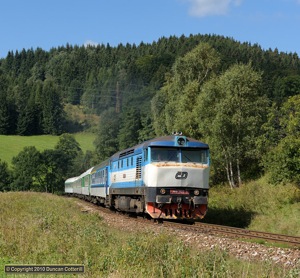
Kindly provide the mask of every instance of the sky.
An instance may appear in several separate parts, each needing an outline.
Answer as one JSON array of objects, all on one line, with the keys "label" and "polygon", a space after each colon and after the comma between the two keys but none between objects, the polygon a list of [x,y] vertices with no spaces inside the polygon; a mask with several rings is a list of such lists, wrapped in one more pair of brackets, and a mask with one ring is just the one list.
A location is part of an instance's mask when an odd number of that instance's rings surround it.
[{"label": "sky", "polygon": [[129,43],[138,45],[142,42],[151,43],[162,37],[179,36],[183,35],[210,34],[219,35],[232,38],[237,41],[260,45],[264,49],[276,49],[283,52],[300,54],[300,0],[50,0],[0,0],[1,15],[0,20],[0,58],[6,58],[8,51],[41,48],[48,51],[52,48],[67,45],[108,44],[112,46]]}]

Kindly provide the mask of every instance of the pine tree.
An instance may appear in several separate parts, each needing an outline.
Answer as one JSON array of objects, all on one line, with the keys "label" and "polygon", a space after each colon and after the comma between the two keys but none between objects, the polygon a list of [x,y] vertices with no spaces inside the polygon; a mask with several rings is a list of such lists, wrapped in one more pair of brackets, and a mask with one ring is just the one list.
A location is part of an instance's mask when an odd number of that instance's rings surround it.
[{"label": "pine tree", "polygon": [[58,90],[53,81],[46,80],[44,83],[42,95],[43,97],[42,104],[42,120],[43,132],[46,134],[50,134],[57,135],[62,133],[63,129],[63,125],[65,117],[60,95],[59,96]]},{"label": "pine tree", "polygon": [[9,118],[10,120],[8,104],[6,94],[7,96],[7,81],[5,77],[0,73],[0,134],[9,134],[10,125]]},{"label": "pine tree", "polygon": [[10,190],[10,185],[11,179],[10,172],[8,168],[8,164],[0,159],[0,192],[2,191],[6,191]]},{"label": "pine tree", "polygon": [[139,135],[138,131],[142,128],[141,122],[141,118],[139,110],[136,108],[129,108],[128,110],[122,113],[122,121],[120,130],[118,135],[119,147],[121,150],[124,149],[131,147],[135,145],[139,142]]},{"label": "pine tree", "polygon": [[98,161],[102,161],[112,155],[119,150],[118,139],[118,133],[120,125],[120,116],[114,111],[116,110],[112,108],[105,111],[101,114],[100,119],[99,125],[98,134],[95,140],[95,147]]}]

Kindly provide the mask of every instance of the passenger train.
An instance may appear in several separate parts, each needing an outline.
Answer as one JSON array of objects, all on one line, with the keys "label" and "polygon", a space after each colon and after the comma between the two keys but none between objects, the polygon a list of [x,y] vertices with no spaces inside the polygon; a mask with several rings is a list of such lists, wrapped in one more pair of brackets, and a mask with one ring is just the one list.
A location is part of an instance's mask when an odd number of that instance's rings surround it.
[{"label": "passenger train", "polygon": [[98,165],[92,167],[77,177],[68,178],[65,182],[65,193],[75,196],[121,211],[139,214],[146,214],[155,219],[201,219],[206,215],[208,201],[210,160],[209,153],[209,145],[191,138],[177,134],[178,135],[165,136],[146,141],[131,148],[120,151]]}]

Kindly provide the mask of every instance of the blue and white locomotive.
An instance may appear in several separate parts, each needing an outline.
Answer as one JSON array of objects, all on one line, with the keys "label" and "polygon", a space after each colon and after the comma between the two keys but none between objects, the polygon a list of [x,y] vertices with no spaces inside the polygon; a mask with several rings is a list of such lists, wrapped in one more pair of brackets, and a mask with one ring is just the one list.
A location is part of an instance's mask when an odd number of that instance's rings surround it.
[{"label": "blue and white locomotive", "polygon": [[208,145],[197,140],[180,135],[173,135],[156,138],[119,152],[100,164],[91,168],[79,176],[68,179],[65,183],[65,192],[121,211],[143,214],[145,213],[156,219],[199,219],[203,218],[207,210],[209,185],[209,170],[210,162]]}]

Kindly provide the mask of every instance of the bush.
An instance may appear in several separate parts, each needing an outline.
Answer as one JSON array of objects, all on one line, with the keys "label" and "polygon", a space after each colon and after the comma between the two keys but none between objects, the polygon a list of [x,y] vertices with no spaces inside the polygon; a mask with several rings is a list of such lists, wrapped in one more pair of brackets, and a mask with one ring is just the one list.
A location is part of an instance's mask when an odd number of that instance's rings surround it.
[{"label": "bush", "polygon": [[277,184],[280,183],[287,183],[292,182],[296,183],[300,186],[300,139],[292,137],[287,137],[282,139],[278,145],[265,156],[263,163],[266,170],[270,175],[270,181]]},{"label": "bush", "polygon": [[277,233],[293,235],[300,235],[300,220],[299,216],[300,204],[300,190],[296,185],[290,184],[281,185],[283,184],[273,185],[268,183],[269,177],[266,176],[256,181],[253,181],[243,185],[239,188],[232,190],[227,186],[212,187],[210,190],[209,207],[208,212],[204,220],[206,222],[244,228],[249,228],[253,230],[267,231]]}]

